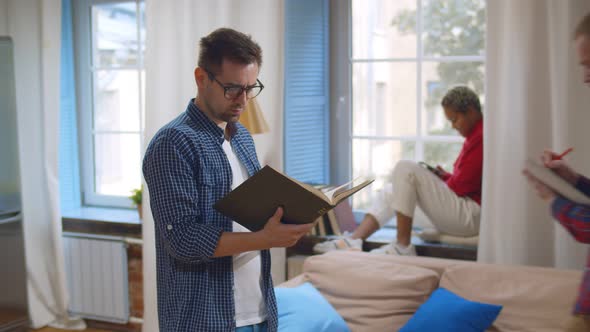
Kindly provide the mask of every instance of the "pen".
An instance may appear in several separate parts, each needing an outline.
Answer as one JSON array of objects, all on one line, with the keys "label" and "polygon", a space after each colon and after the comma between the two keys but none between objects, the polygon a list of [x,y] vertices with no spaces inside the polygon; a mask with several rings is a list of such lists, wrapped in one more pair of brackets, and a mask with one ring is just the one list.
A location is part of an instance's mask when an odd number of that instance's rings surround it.
[{"label": "pen", "polygon": [[566,155],[572,151],[573,151],[573,148],[571,147],[567,149],[564,152],[559,155],[555,156],[552,157],[552,160],[560,160]]}]

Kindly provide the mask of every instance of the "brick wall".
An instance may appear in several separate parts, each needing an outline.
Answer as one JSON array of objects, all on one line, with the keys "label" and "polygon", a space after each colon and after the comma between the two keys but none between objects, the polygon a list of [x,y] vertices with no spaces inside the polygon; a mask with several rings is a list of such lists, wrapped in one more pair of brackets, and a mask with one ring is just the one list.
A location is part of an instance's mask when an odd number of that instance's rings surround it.
[{"label": "brick wall", "polygon": [[129,294],[130,306],[130,317],[143,318],[143,281],[142,258],[142,246],[137,244],[130,244],[127,249],[128,259]]}]

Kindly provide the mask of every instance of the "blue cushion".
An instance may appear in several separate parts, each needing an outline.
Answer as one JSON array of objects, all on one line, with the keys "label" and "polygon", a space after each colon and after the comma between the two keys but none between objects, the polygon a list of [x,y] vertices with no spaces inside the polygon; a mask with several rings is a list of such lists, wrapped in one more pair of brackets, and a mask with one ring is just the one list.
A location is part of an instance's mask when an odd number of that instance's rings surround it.
[{"label": "blue cushion", "polygon": [[398,331],[403,332],[411,332],[432,331],[443,332],[450,331],[455,332],[459,331],[464,332],[469,332],[473,331],[482,332],[489,328],[501,311],[502,306],[498,305],[475,302],[467,300],[443,288],[439,288],[434,291],[426,302],[419,307],[417,311],[403,327]]},{"label": "blue cushion", "polygon": [[275,292],[278,309],[278,332],[288,332],[292,331],[301,332],[319,332],[323,331],[338,332],[351,332],[343,319],[323,296],[309,283],[305,283],[295,288],[275,288]]}]

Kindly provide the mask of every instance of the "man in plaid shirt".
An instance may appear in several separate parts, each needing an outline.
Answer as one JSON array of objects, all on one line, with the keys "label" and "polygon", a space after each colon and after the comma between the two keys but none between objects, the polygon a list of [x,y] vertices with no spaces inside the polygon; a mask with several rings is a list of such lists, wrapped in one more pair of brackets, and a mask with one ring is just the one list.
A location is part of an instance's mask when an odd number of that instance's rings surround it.
[{"label": "man in plaid shirt", "polygon": [[275,332],[278,324],[276,301],[270,273],[270,247],[289,247],[312,228],[313,224],[291,225],[281,223],[282,209],[278,208],[261,231],[251,232],[216,211],[212,205],[260,169],[253,140],[246,128],[239,124],[238,120],[248,100],[257,96],[263,88],[258,76],[262,58],[261,47],[248,36],[235,30],[222,28],[201,39],[198,66],[194,72],[198,93],[196,99],[191,99],[185,111],[158,131],[151,141],[144,157],[143,172],[149,189],[151,209],[155,223],[156,244],[158,313],[160,332],[204,331]]},{"label": "man in plaid shirt", "polygon": [[[578,242],[590,244],[590,206],[573,202],[559,195],[525,171],[525,173],[541,198],[550,203],[553,215]],[[566,331],[590,331],[590,250],[589,252],[583,278],[579,290],[579,295],[574,310],[574,317],[569,324]],[[542,157],[543,163],[586,195],[590,197],[590,180],[576,172],[571,168],[552,151],[545,151]],[[580,63],[584,71],[584,82],[590,86],[590,13],[578,25],[574,35],[576,50]]]}]

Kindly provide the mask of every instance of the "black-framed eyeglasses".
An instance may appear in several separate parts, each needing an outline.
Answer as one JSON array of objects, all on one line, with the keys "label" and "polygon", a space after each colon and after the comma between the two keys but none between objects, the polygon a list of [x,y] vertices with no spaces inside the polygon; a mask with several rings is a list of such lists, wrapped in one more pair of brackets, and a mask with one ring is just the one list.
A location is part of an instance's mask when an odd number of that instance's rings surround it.
[{"label": "black-framed eyeglasses", "polygon": [[248,86],[243,86],[232,84],[225,84],[216,79],[214,74],[207,70],[206,71],[210,79],[218,83],[224,90],[224,97],[229,100],[233,100],[240,96],[245,92],[246,94],[246,98],[249,99],[255,98],[263,90],[264,86],[257,78],[256,84]]}]

